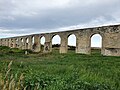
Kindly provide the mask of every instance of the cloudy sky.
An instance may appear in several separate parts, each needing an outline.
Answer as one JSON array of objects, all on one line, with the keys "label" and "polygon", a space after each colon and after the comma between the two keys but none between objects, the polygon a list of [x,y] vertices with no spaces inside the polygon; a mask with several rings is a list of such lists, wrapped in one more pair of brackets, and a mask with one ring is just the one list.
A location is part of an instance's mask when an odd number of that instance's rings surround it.
[{"label": "cloudy sky", "polygon": [[0,38],[7,37],[23,35],[36,33],[40,33],[56,31],[60,31],[78,28],[90,27],[95,26],[107,25],[114,24],[119,24],[120,22],[120,0],[0,0]]}]

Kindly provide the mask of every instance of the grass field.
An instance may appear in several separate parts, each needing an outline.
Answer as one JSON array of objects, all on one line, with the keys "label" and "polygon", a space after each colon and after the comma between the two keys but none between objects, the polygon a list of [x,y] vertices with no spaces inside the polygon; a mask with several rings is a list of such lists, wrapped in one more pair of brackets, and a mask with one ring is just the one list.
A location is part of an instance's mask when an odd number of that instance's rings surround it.
[{"label": "grass field", "polygon": [[116,57],[108,56],[110,57],[100,55],[100,51],[98,50],[93,50],[92,54],[90,55],[79,54],[75,54],[74,51],[70,51],[66,54],[60,54],[59,55],[58,50],[55,50],[51,53],[46,54],[40,53],[33,53],[26,55],[25,56],[24,51],[16,49],[12,49],[5,47],[0,47],[0,79],[4,79],[6,73],[8,69],[8,64],[12,61],[13,61],[10,72],[9,71],[8,77],[11,77],[12,74],[17,83],[18,77],[22,74],[24,75],[24,79],[22,81],[23,86],[21,86],[21,88],[26,87],[26,90],[120,90],[120,57]]}]

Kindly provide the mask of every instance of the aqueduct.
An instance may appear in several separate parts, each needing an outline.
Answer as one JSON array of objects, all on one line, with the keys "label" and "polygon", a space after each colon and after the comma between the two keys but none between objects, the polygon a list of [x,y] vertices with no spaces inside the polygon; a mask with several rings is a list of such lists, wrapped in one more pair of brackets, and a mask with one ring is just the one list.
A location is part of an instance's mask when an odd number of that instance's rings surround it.
[{"label": "aqueduct", "polygon": [[55,35],[59,35],[61,39],[60,50],[59,52],[62,53],[67,53],[68,47],[68,36],[71,36],[69,35],[74,34],[76,37],[76,53],[89,54],[91,53],[91,48],[90,44],[91,42],[91,38],[94,34],[98,34],[101,35],[102,39],[102,44],[101,53],[102,55],[111,56],[120,56],[120,25],[112,25],[108,26],[104,26],[91,28],[79,29],[67,31],[55,32],[47,33],[37,34],[22,36],[8,38],[4,38],[0,39],[0,45],[3,46],[8,46],[12,48],[29,49],[35,51],[33,52],[37,52],[41,51],[41,46],[40,39],[43,37],[45,37],[44,50],[45,54],[47,52],[52,52],[52,39]]}]

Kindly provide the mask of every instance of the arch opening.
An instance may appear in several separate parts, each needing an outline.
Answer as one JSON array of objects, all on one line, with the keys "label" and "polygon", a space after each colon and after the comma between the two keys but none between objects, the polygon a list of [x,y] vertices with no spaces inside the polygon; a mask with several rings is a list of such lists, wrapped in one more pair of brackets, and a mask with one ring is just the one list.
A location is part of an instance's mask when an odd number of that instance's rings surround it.
[{"label": "arch opening", "polygon": [[42,52],[44,50],[45,38],[43,35],[41,38],[40,36],[40,44],[41,46],[40,47]]},{"label": "arch opening", "polygon": [[68,37],[68,51],[70,51],[75,52],[76,48],[76,38],[75,34],[70,34]]},{"label": "arch opening", "polygon": [[54,35],[52,38],[52,50],[57,51],[59,51],[60,50],[61,38],[59,35]]},{"label": "arch opening", "polygon": [[93,34],[91,37],[91,49],[92,53],[99,53],[97,52],[101,53],[102,45],[102,36],[99,34]]}]

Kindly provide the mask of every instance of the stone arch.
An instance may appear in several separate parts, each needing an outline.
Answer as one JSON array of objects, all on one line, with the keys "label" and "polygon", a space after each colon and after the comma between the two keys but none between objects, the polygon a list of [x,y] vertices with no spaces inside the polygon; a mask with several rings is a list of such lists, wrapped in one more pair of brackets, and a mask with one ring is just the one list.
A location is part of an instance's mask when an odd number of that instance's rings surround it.
[{"label": "stone arch", "polygon": [[77,40],[76,42],[77,39],[76,34],[72,33],[67,36],[68,42],[67,46],[68,44],[68,50],[71,50],[74,51],[72,50],[76,51],[76,46]]},{"label": "stone arch", "polygon": [[56,35],[53,35],[51,39],[52,43],[52,49],[56,50],[60,50],[61,40],[61,38],[59,34],[54,34]]},{"label": "stone arch", "polygon": [[97,50],[102,54],[103,40],[103,35],[100,33],[93,33],[92,35],[91,33],[90,40],[90,50],[91,52]]},{"label": "stone arch", "polygon": [[45,36],[40,36],[40,48],[42,52],[44,50],[45,38],[46,40]]}]

